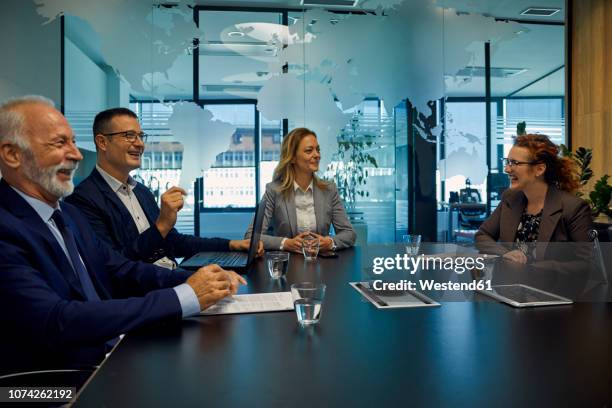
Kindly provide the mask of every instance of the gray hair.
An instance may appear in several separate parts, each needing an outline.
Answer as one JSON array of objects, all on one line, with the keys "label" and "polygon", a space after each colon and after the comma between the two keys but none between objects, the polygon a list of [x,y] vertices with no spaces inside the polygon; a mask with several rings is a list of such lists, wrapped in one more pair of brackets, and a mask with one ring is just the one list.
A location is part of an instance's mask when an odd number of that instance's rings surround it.
[{"label": "gray hair", "polygon": [[42,104],[54,107],[55,105],[53,101],[43,96],[35,95],[21,96],[23,97],[12,98],[0,103],[0,143],[4,142],[8,142],[16,145],[22,149],[29,150],[29,144],[28,139],[24,137],[24,118],[21,112],[15,109],[21,105],[32,104]]}]

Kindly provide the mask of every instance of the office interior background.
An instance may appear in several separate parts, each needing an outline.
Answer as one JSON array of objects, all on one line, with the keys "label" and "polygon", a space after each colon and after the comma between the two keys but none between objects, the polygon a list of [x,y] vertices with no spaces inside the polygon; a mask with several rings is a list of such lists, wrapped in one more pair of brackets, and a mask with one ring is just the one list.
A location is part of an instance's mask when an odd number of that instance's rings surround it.
[{"label": "office interior background", "polygon": [[[96,112],[121,105],[135,110],[148,137],[142,168],[132,174],[159,196],[172,185],[188,188],[187,206],[181,211],[177,228],[184,233],[241,238],[278,161],[283,135],[296,126],[305,126],[317,132],[322,152],[320,175],[336,182],[359,236],[357,244],[394,242],[407,232],[421,234],[429,241],[470,241],[480,222],[496,207],[508,181],[500,161],[507,155],[519,122],[525,122],[528,133],[546,133],[557,143],[595,147],[594,172],[611,172],[604,156],[610,152],[610,97],[612,61],[601,44],[589,48],[598,29],[611,37],[605,21],[612,15],[606,1],[523,0],[501,1],[433,0],[361,0],[195,1],[4,0],[0,24],[3,60],[0,78],[0,99],[34,93],[52,98],[70,120],[85,158],[79,169],[76,182],[87,176],[96,163],[91,127]],[[588,92],[571,92],[579,80],[590,86]],[[581,30],[580,19],[590,18],[588,29]]]}]

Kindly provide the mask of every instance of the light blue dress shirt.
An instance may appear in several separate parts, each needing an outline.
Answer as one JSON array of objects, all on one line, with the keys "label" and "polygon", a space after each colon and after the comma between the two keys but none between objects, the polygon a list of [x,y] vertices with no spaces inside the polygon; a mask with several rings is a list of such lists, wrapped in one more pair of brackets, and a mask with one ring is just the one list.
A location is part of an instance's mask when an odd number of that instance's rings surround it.
[{"label": "light blue dress shirt", "polygon": [[[58,204],[55,209],[46,203],[30,196],[11,186],[35,211],[45,223],[55,238],[65,254],[68,260],[74,268],[66,246],[62,236],[60,232],[52,218],[53,212],[57,209],[62,210]],[[193,289],[188,284],[184,283],[173,288],[177,296],[181,306],[183,318],[195,315],[200,312],[200,307],[198,299]],[[82,258],[78,255],[82,262]],[[86,268],[83,262],[83,266]]]}]

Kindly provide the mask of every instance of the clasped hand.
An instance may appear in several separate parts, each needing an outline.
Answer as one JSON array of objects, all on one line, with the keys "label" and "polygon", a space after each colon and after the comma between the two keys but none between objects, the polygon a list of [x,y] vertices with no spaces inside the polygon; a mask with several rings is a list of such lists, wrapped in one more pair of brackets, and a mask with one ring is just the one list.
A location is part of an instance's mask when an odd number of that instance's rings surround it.
[{"label": "clasped hand", "polygon": [[299,234],[292,238],[286,239],[283,246],[283,250],[300,253],[302,252],[302,244],[305,237],[311,235],[319,240],[319,247],[320,251],[331,251],[333,246],[333,242],[332,238],[328,236],[326,237],[315,233],[310,231],[306,231]]},{"label": "clasped hand", "polygon": [[503,258],[520,264],[526,264],[528,260],[526,255],[520,250],[516,249],[508,252],[503,255]]}]

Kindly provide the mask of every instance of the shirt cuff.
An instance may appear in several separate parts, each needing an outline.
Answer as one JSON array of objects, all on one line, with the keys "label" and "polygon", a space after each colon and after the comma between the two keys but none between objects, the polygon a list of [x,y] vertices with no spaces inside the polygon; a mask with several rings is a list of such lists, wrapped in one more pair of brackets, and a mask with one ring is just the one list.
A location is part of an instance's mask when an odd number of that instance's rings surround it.
[{"label": "shirt cuff", "polygon": [[200,313],[200,305],[197,297],[193,289],[190,285],[184,283],[173,288],[177,295],[182,311],[182,318],[193,316]]},{"label": "shirt cuff", "polygon": [[286,237],[284,238],[283,238],[280,245],[279,250],[283,250],[284,246],[285,243],[288,238]]}]

